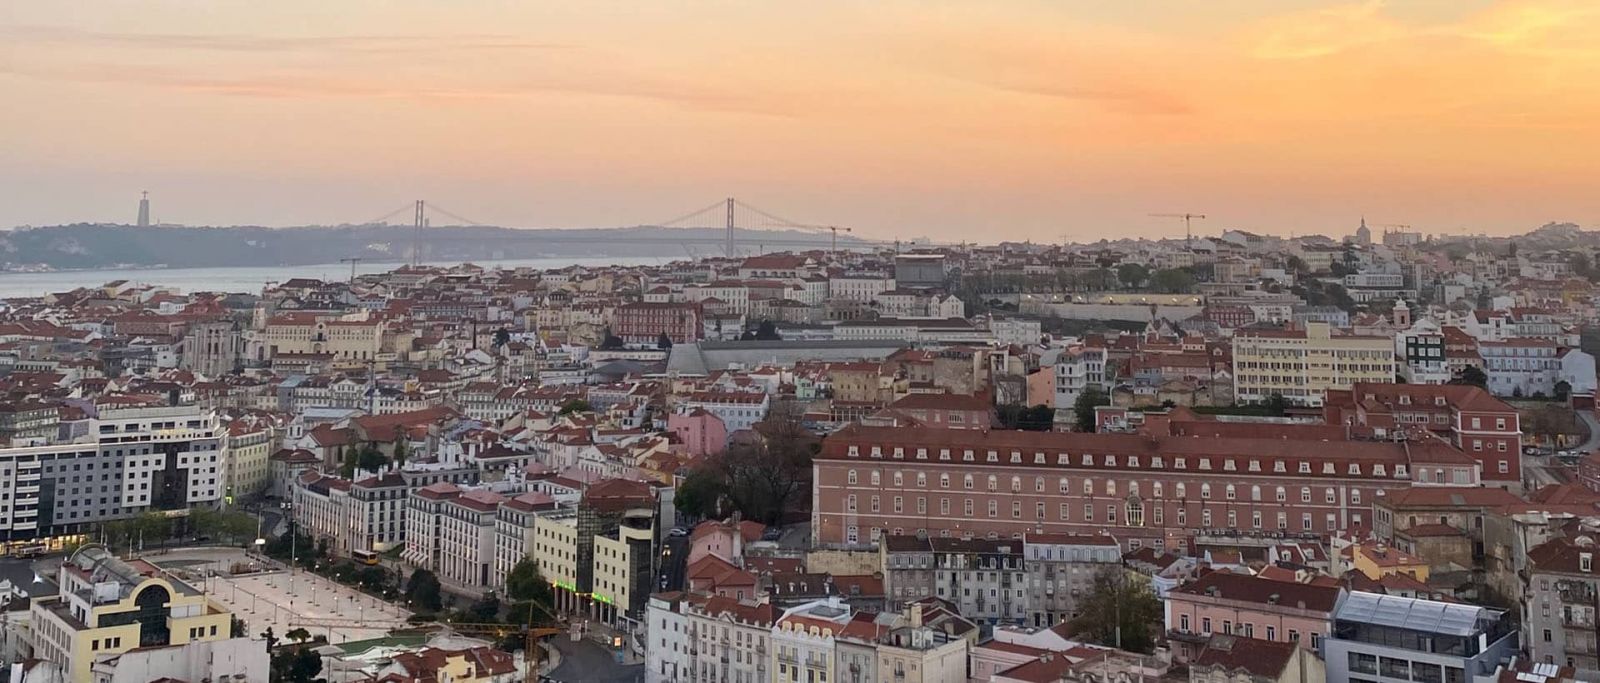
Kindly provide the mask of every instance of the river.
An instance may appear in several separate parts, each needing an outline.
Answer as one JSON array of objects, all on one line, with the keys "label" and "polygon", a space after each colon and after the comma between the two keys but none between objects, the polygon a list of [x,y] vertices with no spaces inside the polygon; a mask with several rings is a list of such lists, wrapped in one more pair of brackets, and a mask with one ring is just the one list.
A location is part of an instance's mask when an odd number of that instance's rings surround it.
[{"label": "river", "polygon": [[[118,280],[171,288],[184,292],[209,291],[259,293],[267,282],[280,282],[293,278],[312,278],[326,280],[341,280],[350,278],[351,269],[348,264],[333,263],[307,266],[81,270],[31,273],[0,272],[0,298],[31,297],[83,287],[95,287]],[[593,266],[616,265],[654,265],[668,262],[667,258],[614,257],[557,258],[473,261],[477,265],[486,267],[555,269],[575,265]],[[361,263],[356,268],[357,275],[395,270],[403,265],[399,263]],[[426,265],[449,266],[457,264],[440,262]]]}]

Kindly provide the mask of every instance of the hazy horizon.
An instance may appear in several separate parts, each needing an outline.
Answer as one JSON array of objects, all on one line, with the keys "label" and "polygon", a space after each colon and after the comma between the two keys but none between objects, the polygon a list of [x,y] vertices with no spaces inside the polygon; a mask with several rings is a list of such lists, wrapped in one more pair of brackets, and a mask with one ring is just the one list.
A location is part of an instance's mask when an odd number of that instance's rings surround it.
[{"label": "hazy horizon", "polygon": [[460,3],[428,1],[203,5],[175,0],[120,4],[67,0],[14,4],[0,20],[0,78],[13,105],[0,110],[0,225],[134,222],[140,190],[150,190],[154,220],[189,225],[293,225],[360,223],[422,197],[483,223],[523,228],[624,227],[666,220],[730,195],[805,223],[851,226],[864,239],[1095,241],[1103,237],[1181,237],[1183,222],[1149,213],[1203,212],[1197,235],[1233,228],[1273,234],[1349,234],[1363,215],[1375,232],[1399,223],[1428,234],[1521,233],[1549,222],[1600,222],[1599,160],[1600,4],[1578,0],[1415,0],[1411,2],[1268,0],[1115,3],[886,1],[875,3]]}]

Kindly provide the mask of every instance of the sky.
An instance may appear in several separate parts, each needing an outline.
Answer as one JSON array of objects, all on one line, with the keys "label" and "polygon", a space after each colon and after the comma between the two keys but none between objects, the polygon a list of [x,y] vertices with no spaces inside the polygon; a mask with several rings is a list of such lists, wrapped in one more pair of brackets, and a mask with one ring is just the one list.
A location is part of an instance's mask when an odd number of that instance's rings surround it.
[{"label": "sky", "polygon": [[1437,234],[1521,232],[1552,220],[1600,226],[1600,3],[1593,0],[1439,0],[1324,2],[1301,0],[985,0],[554,2],[527,0],[55,0],[5,3],[0,18],[0,226],[134,221],[140,190],[149,190],[158,221],[197,225],[362,223],[423,198],[473,221],[520,227],[606,227],[661,222],[729,196],[801,223],[848,226],[867,238],[1051,242],[1182,235],[1182,221],[1149,214],[1199,212],[1198,234],[1240,229],[1277,234],[1348,234],[1360,219]]}]

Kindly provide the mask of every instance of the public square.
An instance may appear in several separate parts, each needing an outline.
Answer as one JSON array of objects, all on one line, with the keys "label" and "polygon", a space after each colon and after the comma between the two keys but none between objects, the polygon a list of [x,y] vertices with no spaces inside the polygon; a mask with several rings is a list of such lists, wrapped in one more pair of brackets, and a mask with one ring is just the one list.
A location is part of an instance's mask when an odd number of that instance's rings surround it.
[{"label": "public square", "polygon": [[182,550],[144,557],[149,561],[188,579],[198,588],[203,587],[211,598],[226,607],[246,622],[250,634],[255,637],[270,626],[278,638],[298,627],[326,637],[332,644],[383,637],[391,629],[404,627],[411,613],[405,609],[303,570],[272,569],[235,575],[229,572],[237,564],[259,563],[259,559],[236,549],[205,548]]}]

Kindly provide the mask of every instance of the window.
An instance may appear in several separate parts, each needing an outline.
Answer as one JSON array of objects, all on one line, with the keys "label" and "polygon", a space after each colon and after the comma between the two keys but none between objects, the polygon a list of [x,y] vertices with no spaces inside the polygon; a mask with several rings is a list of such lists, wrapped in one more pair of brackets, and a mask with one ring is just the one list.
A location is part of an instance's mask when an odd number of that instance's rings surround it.
[{"label": "window", "polygon": [[1234,484],[1228,484],[1225,489],[1225,498],[1228,500],[1236,500],[1236,490]]},{"label": "window", "polygon": [[998,502],[994,500],[989,500],[987,509],[989,518],[993,518],[997,517],[998,509]]},{"label": "window", "polygon": [[974,484],[972,475],[969,474],[964,477],[964,488],[968,490],[973,489],[973,484]]},{"label": "window", "polygon": [[1201,486],[1201,499],[1210,499],[1211,492],[1209,483],[1203,483]]},{"label": "window", "polygon": [[1069,509],[1069,504],[1065,503],[1061,503],[1059,506],[1059,517],[1061,521],[1068,521],[1070,516]]},{"label": "window", "polygon": [[1092,504],[1085,503],[1084,506],[1084,517],[1083,521],[1087,522],[1091,522],[1095,521],[1094,508]]},{"label": "window", "polygon": [[994,475],[989,475],[987,479],[987,490],[991,492],[997,491],[997,477]]},{"label": "window", "polygon": [[1093,479],[1086,478],[1083,482],[1083,495],[1093,495]]},{"label": "window", "polygon": [[881,484],[880,472],[875,470],[870,473],[871,486],[880,486]]},{"label": "window", "polygon": [[1012,501],[1012,515],[1014,519],[1019,519],[1021,516],[1021,501]]},{"label": "window", "polygon": [[1300,496],[1302,503],[1311,503],[1311,489],[1308,487],[1302,487]]},{"label": "window", "polygon": [[940,478],[940,484],[941,488],[946,489],[950,488],[950,478],[948,473],[941,473]]},{"label": "window", "polygon": [[1107,496],[1115,496],[1116,494],[1117,488],[1114,480],[1107,479],[1106,484],[1106,488],[1105,486]]},{"label": "window", "polygon": [[1059,480],[1059,492],[1064,495],[1069,493],[1069,480],[1064,477]]},{"label": "window", "polygon": [[851,494],[847,496],[847,503],[846,508],[847,512],[857,512],[857,498],[855,494]]}]

